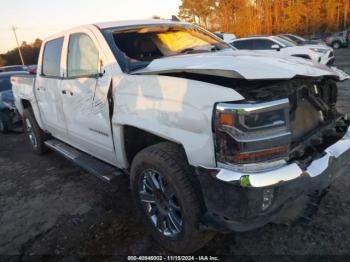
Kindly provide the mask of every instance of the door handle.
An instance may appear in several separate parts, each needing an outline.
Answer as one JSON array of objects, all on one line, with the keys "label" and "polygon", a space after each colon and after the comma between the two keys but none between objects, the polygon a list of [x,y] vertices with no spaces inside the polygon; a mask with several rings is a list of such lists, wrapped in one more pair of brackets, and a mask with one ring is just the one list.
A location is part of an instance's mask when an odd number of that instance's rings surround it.
[{"label": "door handle", "polygon": [[62,94],[67,94],[68,92],[72,97],[74,94],[74,93],[70,91],[71,92],[69,92],[66,90],[62,90]]}]

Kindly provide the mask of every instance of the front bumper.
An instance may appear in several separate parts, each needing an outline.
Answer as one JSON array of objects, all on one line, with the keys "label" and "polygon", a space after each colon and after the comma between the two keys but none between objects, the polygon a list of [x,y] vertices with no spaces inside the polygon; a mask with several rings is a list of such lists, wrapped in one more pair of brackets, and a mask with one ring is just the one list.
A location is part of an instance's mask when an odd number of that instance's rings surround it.
[{"label": "front bumper", "polygon": [[[287,164],[277,169],[271,171],[258,173],[247,173],[237,172],[226,169],[219,169],[197,168],[197,172],[201,185],[205,203],[208,211],[202,221],[203,226],[220,230],[246,231],[254,229],[273,221],[284,212],[287,207],[301,196],[309,194],[313,192],[320,192],[331,184],[335,179],[346,171],[350,164],[350,128],[343,138],[325,150],[322,157],[314,160],[307,168],[303,169],[296,163]],[[267,192],[271,197],[271,191],[273,196],[268,208],[262,206],[265,204],[263,199]]]}]

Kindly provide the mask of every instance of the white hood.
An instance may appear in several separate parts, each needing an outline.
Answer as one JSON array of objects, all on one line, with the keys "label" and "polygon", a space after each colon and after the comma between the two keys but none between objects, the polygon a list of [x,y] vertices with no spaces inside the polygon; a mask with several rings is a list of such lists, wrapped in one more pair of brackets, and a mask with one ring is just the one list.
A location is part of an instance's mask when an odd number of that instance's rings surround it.
[{"label": "white hood", "polygon": [[325,76],[333,76],[339,78],[339,75],[329,67],[309,61],[305,59],[286,56],[270,56],[251,51],[222,51],[220,52],[193,54],[163,58],[154,60],[144,69],[133,72],[133,74],[154,74],[180,72],[215,75],[233,78],[243,78],[248,80],[269,79],[290,79],[296,76],[318,77]]}]

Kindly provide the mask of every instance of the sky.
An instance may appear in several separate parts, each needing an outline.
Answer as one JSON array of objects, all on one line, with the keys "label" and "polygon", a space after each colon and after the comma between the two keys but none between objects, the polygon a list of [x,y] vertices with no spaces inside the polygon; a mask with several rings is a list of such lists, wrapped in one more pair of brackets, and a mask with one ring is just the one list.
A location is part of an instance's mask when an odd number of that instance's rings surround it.
[{"label": "sky", "polygon": [[100,22],[134,19],[147,19],[155,15],[167,18],[178,14],[178,8],[182,0],[0,0],[0,54],[17,47],[11,27],[16,25],[17,29],[17,34],[20,42],[24,41],[31,43],[37,38],[43,39],[57,32],[79,25]]}]

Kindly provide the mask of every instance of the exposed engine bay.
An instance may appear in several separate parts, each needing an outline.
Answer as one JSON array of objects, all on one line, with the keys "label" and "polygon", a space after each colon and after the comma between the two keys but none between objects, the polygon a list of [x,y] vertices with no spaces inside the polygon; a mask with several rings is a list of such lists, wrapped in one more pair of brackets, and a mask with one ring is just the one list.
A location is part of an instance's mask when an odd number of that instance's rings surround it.
[{"label": "exposed engine bay", "polygon": [[302,166],[306,166],[315,158],[320,157],[325,148],[326,148],[343,137],[350,123],[349,119],[337,111],[336,107],[338,91],[336,80],[330,77],[318,78],[300,77],[290,80],[264,80],[254,81],[196,74],[182,73],[172,73],[167,75],[201,81],[220,85],[232,88],[238,92],[246,98],[244,102],[254,103],[258,103],[288,98],[290,106],[289,119],[290,128],[292,135],[292,140],[289,152],[288,161],[298,162]]}]

